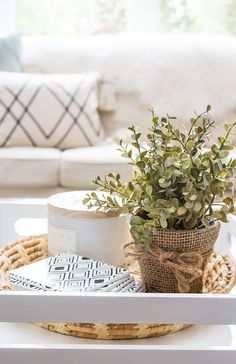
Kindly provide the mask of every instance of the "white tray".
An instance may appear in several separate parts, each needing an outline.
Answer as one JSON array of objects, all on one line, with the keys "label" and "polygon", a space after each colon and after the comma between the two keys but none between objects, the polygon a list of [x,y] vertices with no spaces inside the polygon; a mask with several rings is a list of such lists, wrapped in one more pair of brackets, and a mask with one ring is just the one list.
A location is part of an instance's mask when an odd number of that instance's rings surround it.
[{"label": "white tray", "polygon": [[236,360],[236,295],[234,291],[229,295],[202,295],[190,294],[186,295],[166,294],[87,294],[44,293],[34,292],[1,292],[0,297],[0,321],[16,321],[21,322],[42,321],[69,322],[134,322],[173,323],[182,322],[200,324],[207,324],[207,326],[195,326],[178,333],[157,338],[127,341],[101,341],[75,338],[49,332],[30,324],[12,323],[0,323],[1,334],[0,355],[1,363],[21,364],[25,363],[44,364],[54,363],[61,364],[67,362],[71,364],[86,363],[97,363],[101,361],[105,364],[131,363],[140,364],[158,363],[173,364],[196,364],[200,362],[208,364],[235,364]]},{"label": "white tray", "polygon": [[[52,293],[48,294],[35,292],[0,292],[0,364],[78,364],[82,363],[87,364],[97,363],[108,364],[142,364],[154,363],[159,364],[236,364],[236,289],[231,294],[223,296],[197,295],[128,294],[85,294],[81,295]],[[193,323],[197,325],[177,333],[157,338],[122,341],[103,341],[83,339],[66,336],[44,330],[26,322],[49,321],[100,322],[182,323]],[[0,203],[0,213],[2,241],[9,241],[19,235],[9,236],[10,232],[16,234],[12,228],[17,226],[17,219],[28,218],[45,218],[46,210],[44,200],[41,205],[36,201],[14,201]],[[235,217],[230,217],[231,222],[222,229],[217,243],[218,249],[228,252],[235,260],[236,254],[236,222]]]}]

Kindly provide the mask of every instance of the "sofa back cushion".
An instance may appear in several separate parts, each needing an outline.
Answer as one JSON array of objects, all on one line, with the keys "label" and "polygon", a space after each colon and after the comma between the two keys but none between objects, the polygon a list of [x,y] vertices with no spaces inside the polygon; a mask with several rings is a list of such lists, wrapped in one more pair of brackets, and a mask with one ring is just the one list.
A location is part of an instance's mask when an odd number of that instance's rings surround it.
[{"label": "sofa back cushion", "polygon": [[104,133],[103,127],[100,121],[98,110],[98,86],[100,81],[100,77],[98,73],[94,73],[67,75],[52,75],[0,73],[0,147],[23,146],[50,147],[56,147],[62,149],[94,145],[103,139]]},{"label": "sofa back cushion", "polygon": [[193,111],[203,112],[207,104],[213,105],[211,114],[217,123],[217,128],[213,131],[215,136],[224,134],[223,123],[231,121],[236,119],[236,94],[235,90],[236,78],[236,37],[195,34],[159,34],[133,35],[104,35],[78,38],[73,40],[46,37],[28,38],[23,38],[23,66],[25,72],[59,73],[64,72],[88,72],[95,69],[101,73],[103,79],[114,84],[117,97],[117,108],[115,113],[102,115],[102,119],[107,130],[133,124],[139,125],[143,129],[150,126],[150,114],[147,110],[153,107],[157,109],[158,114],[177,115],[180,126],[188,127],[189,120],[193,115]]},{"label": "sofa back cushion", "polygon": [[0,71],[16,72],[20,72],[21,68],[20,55],[21,57],[21,41],[19,33],[5,37],[1,37],[0,40]]}]

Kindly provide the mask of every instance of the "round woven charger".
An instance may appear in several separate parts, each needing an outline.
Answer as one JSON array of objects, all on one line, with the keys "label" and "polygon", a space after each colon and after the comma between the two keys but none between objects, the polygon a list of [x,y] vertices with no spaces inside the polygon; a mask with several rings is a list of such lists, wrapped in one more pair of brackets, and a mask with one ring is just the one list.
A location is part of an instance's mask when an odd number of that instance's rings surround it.
[{"label": "round woven charger", "polygon": [[[177,332],[190,325],[178,324],[169,325],[165,324],[104,324],[90,323],[86,324],[78,323],[37,323],[38,326],[63,334],[84,338],[103,339],[133,339],[158,336]],[[48,256],[48,243],[46,235],[40,235],[29,237],[16,241],[1,249],[0,250],[0,290],[14,290],[14,286],[10,282],[8,278],[7,271],[26,265],[45,258]],[[207,265],[203,275],[203,285],[205,293],[228,293],[234,285],[236,275],[234,266],[230,258],[226,255],[221,255],[213,253]],[[134,270],[136,269],[135,262],[128,259],[127,265]]]}]

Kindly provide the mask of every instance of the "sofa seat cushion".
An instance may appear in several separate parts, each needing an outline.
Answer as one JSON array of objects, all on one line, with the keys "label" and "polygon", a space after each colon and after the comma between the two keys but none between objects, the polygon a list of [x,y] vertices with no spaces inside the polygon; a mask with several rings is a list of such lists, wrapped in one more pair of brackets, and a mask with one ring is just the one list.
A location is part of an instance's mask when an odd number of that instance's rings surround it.
[{"label": "sofa seat cushion", "polygon": [[57,186],[59,182],[59,172],[60,150],[53,148],[16,147],[10,148],[0,148],[0,187],[42,187]]},{"label": "sofa seat cushion", "polygon": [[127,164],[127,160],[121,157],[120,153],[117,149],[117,144],[111,144],[109,145],[102,145],[89,148],[80,148],[72,149],[62,152],[60,171],[60,184],[65,187],[82,188],[94,188],[92,181],[96,176],[100,175],[101,177],[110,172],[119,173],[124,181],[129,178],[131,174],[131,167]]}]

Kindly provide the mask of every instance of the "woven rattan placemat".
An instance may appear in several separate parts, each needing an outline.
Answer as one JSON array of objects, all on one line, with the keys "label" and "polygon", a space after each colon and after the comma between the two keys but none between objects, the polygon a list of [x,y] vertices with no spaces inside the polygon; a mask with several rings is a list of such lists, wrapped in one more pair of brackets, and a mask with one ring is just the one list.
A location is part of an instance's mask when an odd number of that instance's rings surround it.
[{"label": "woven rattan placemat", "polygon": [[[38,326],[63,334],[79,337],[98,339],[133,339],[158,336],[177,332],[190,325],[181,324],[177,325],[157,324],[103,324],[91,323],[87,324],[79,323],[37,323]],[[7,273],[8,270],[14,269],[45,258],[48,256],[48,243],[46,234],[45,235],[33,236],[18,240],[8,245],[0,250],[0,290],[15,290],[9,281]],[[229,256],[213,253],[210,258],[209,262],[206,267],[203,276],[203,288],[204,293],[229,293],[235,282],[235,268]],[[136,262],[128,257],[127,264],[133,273],[138,273]],[[132,243],[129,248],[132,249]]]}]

